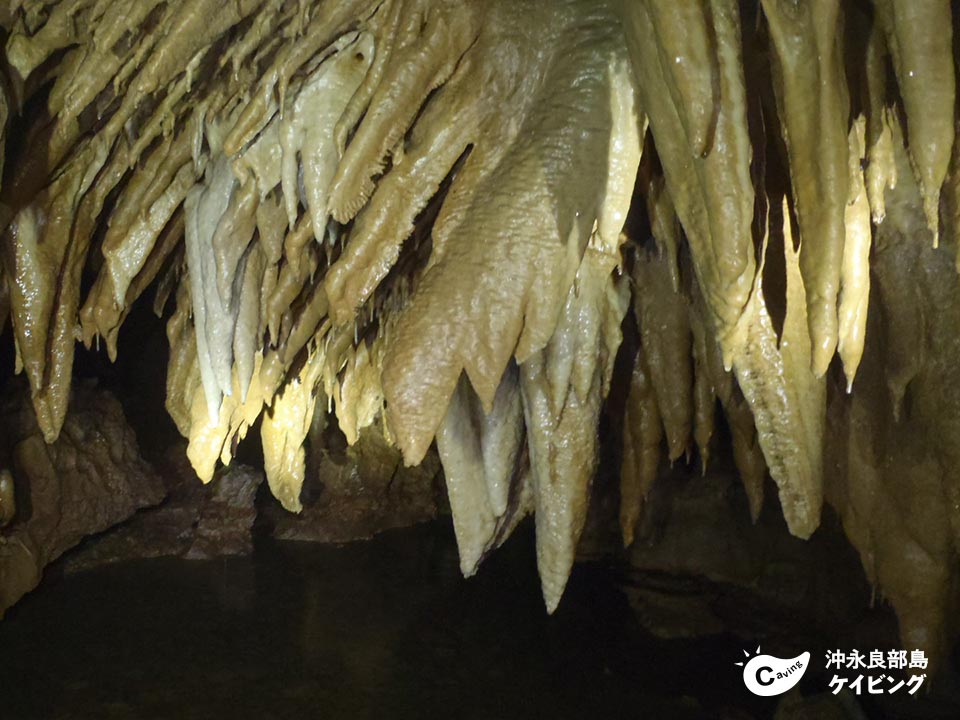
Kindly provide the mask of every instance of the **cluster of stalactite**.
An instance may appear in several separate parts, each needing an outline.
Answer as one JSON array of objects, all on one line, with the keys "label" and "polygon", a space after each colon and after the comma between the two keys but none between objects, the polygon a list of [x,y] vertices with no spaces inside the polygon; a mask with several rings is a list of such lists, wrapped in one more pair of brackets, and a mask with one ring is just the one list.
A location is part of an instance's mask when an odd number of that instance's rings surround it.
[{"label": "cluster of stalactite", "polygon": [[4,305],[12,319],[18,366],[30,379],[38,421],[48,441],[56,439],[65,415],[75,342],[104,343],[112,358],[130,306],[151,288],[155,311],[169,314],[168,411],[189,443],[188,457],[205,482],[259,419],[269,486],[286,509],[299,510],[306,435],[318,404],[331,406],[349,443],[374,425],[416,465],[435,441],[443,464],[464,575],[470,575],[526,514],[535,514],[538,563],[547,607],[556,608],[570,572],[598,459],[598,431],[618,353],[629,355],[621,474],[621,525],[627,544],[664,451],[672,462],[696,451],[705,466],[723,424],[754,515],[760,511],[765,475],[775,480],[788,529],[805,538],[817,528],[824,497],[836,508],[873,584],[894,602],[907,643],[936,653],[950,635],[960,544],[960,304],[953,252],[960,213],[960,151],[955,150],[954,22],[949,1],[520,0],[6,0],[0,9],[5,36],[3,226]]}]

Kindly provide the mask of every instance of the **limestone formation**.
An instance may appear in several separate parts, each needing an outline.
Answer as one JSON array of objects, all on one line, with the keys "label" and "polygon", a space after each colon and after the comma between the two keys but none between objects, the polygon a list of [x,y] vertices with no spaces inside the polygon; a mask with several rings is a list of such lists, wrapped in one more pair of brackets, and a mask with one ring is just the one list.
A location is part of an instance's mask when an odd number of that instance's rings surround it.
[{"label": "limestone formation", "polygon": [[[11,317],[18,369],[26,372],[42,437],[52,444],[65,428],[75,342],[105,343],[111,358],[131,306],[152,287],[170,339],[166,403],[198,477],[208,482],[259,422],[269,486],[286,509],[300,511],[308,431],[316,413],[332,409],[348,443],[374,431],[416,466],[435,442],[444,468],[463,572],[469,576],[526,513],[535,515],[538,563],[548,609],[559,603],[584,523],[599,452],[598,434],[617,366],[628,372],[620,484],[622,537],[628,545],[660,463],[732,451],[755,519],[768,469],[790,532],[806,539],[817,529],[824,498],[835,507],[871,581],[898,609],[903,637],[936,658],[950,639],[960,565],[960,381],[960,286],[954,268],[960,243],[960,152],[956,145],[955,19],[947,0],[756,0],[554,0],[8,0],[0,5],[7,61],[0,105],[3,139],[1,318]],[[15,513],[14,495],[0,476],[0,524]]]},{"label": "limestone formation", "polygon": [[31,407],[27,390],[9,392],[0,410],[0,458],[5,468],[0,472],[0,509],[5,511],[15,485],[18,490],[19,511],[13,516],[15,520],[0,536],[0,615],[40,582],[45,567],[89,535],[99,533],[123,521],[142,508],[153,506],[164,498],[165,488],[151,467],[141,458],[133,433],[116,398],[103,390],[80,386],[73,391],[73,403],[58,439],[48,446],[44,440]]}]

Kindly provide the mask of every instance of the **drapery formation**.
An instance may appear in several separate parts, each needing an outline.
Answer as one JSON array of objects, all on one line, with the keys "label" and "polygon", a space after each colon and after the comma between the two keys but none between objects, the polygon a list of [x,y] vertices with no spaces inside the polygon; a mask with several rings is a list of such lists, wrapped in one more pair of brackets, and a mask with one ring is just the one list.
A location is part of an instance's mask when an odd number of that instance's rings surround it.
[{"label": "drapery formation", "polygon": [[872,582],[895,603],[907,642],[936,653],[948,636],[960,551],[960,410],[960,299],[954,262],[960,207],[960,155],[955,146],[954,22],[948,0],[684,1],[536,0],[7,0],[0,8],[7,64],[0,105],[4,122],[3,310],[12,320],[18,365],[30,379],[38,421],[48,441],[57,437],[65,414],[75,342],[104,343],[112,358],[128,309],[150,288],[156,312],[169,314],[168,411],[189,443],[188,455],[205,482],[259,418],[269,485],[285,508],[299,510],[306,434],[317,405],[332,407],[348,441],[373,424],[415,465],[435,440],[443,463],[464,574],[470,575],[526,514],[535,514],[538,561],[547,608],[556,608],[571,568],[599,452],[598,429],[619,353],[628,354],[619,515],[627,544],[664,452],[672,462],[697,450],[703,465],[721,437],[728,438],[755,516],[768,470],[791,532],[806,538],[817,528],[824,496],[836,508]]}]

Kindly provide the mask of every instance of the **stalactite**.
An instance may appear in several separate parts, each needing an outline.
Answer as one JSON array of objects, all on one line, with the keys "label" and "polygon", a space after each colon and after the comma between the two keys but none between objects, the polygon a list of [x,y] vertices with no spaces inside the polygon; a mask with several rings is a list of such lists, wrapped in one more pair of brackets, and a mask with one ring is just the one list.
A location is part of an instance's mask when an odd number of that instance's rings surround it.
[{"label": "stalactite", "polygon": [[843,55],[841,30],[844,22],[839,0],[816,0],[798,5],[784,0],[763,0],[762,5],[769,25],[775,60],[773,75],[779,113],[787,149],[801,244],[800,263],[807,296],[807,314],[813,346],[813,369],[818,376],[824,374],[837,346],[837,302],[844,244],[844,209],[848,198],[847,119],[849,112],[849,97],[842,62]]}]

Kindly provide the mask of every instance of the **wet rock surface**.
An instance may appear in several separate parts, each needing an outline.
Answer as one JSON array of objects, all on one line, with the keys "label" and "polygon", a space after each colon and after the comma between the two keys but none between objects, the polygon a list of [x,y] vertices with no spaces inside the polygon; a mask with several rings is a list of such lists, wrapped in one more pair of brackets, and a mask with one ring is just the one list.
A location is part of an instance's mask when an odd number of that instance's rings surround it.
[{"label": "wet rock surface", "polygon": [[272,501],[263,507],[264,519],[276,539],[341,543],[370,538],[386,530],[411,526],[437,518],[442,493],[439,489],[440,463],[435,453],[430,453],[418,467],[405,467],[400,452],[386,442],[379,428],[362,430],[357,441],[352,447],[341,443],[335,434],[329,433],[325,439],[312,435],[307,476],[301,498],[303,509],[299,514],[289,513]]},{"label": "wet rock surface", "polygon": [[357,443],[347,447],[338,431],[320,425],[311,438],[305,484],[300,499],[304,508],[299,514],[287,511],[270,495],[258,492],[265,478],[262,470],[237,462],[217,470],[211,484],[201,484],[186,458],[181,444],[173,443],[157,462],[168,495],[162,504],[139,513],[120,526],[87,541],[63,561],[66,573],[74,573],[116,562],[157,557],[203,559],[250,554],[255,533],[279,539],[327,543],[342,543],[371,538],[386,530],[411,526],[437,518],[441,494],[439,461],[433,453],[418,467],[406,468],[398,451],[387,444],[380,429],[363,430]]},{"label": "wet rock surface", "polygon": [[[751,522],[744,490],[733,473],[717,469],[703,477],[689,472],[672,472],[655,484],[637,527],[636,540],[625,552],[623,583],[640,621],[652,632],[663,637],[689,637],[729,631],[744,638],[790,637],[799,642],[850,636],[870,615],[871,591],[856,555],[831,513],[825,513],[822,525],[809,541],[790,536],[772,493],[767,493],[767,502],[756,523]],[[896,625],[891,613],[878,620],[888,627],[871,629],[885,643],[896,643]]]},{"label": "wet rock surface", "polygon": [[205,486],[195,476],[186,462],[179,460],[181,453],[171,451],[169,462],[163,463],[164,478],[168,485],[168,496],[162,504],[139,513],[121,526],[99,537],[92,538],[65,560],[66,572],[78,572],[102,565],[128,560],[156,557],[178,556],[190,559],[210,559],[219,557],[249,554],[253,548],[252,530],[256,516],[255,497],[264,477],[262,472],[241,464],[219,470],[211,483]]},{"label": "wet rock surface", "polygon": [[230,467],[216,477],[201,509],[192,543],[185,556],[189,559],[205,559],[228,555],[242,555],[252,551],[252,530],[256,514],[254,503],[257,491],[264,478],[263,473],[253,468],[241,465]]},{"label": "wet rock surface", "polygon": [[54,444],[46,445],[36,421],[26,386],[14,384],[3,395],[4,401],[0,411],[0,462],[7,480],[6,506],[14,505],[9,524],[0,534],[0,614],[39,583],[45,567],[88,535],[101,532],[132,516],[139,509],[154,505],[164,499],[164,487],[157,474],[140,456],[135,435],[127,423],[119,402],[108,392],[91,385],[79,385],[74,389],[62,433]]}]

